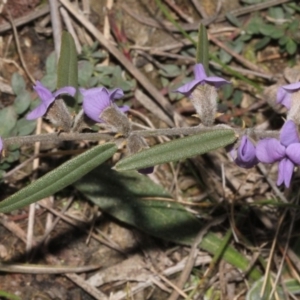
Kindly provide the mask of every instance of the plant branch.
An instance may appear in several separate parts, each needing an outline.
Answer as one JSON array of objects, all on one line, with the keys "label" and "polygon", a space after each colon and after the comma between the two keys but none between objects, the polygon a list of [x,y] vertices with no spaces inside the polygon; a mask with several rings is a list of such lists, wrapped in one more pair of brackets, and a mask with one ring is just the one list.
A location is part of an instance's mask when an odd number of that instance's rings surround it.
[{"label": "plant branch", "polygon": [[[279,138],[279,131],[263,131],[252,128],[245,129],[241,128],[230,128],[229,126],[219,125],[214,126],[210,127],[206,127],[202,125],[192,127],[171,128],[163,129],[139,130],[132,131],[137,135],[145,137],[166,136],[171,136],[190,135],[207,132],[215,130],[224,129],[230,129],[235,131],[238,136],[247,135],[251,137],[256,140],[262,138],[270,137],[275,138]],[[107,133],[78,133],[72,132],[68,133],[65,132],[61,133],[56,133],[33,135],[27,136],[23,136],[4,138],[4,144],[5,148],[16,144],[20,146],[33,144],[36,142],[43,142],[41,143],[51,142],[53,143],[67,141],[78,141],[87,140],[91,141],[108,140],[113,140],[116,134],[115,132]]]}]

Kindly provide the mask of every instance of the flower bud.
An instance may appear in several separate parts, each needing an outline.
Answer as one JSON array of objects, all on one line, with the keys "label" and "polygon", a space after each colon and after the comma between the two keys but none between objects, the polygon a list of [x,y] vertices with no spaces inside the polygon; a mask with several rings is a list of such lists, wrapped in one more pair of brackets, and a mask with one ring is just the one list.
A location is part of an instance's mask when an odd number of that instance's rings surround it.
[{"label": "flower bud", "polygon": [[[149,148],[149,147],[145,139],[142,137],[135,134],[130,134],[129,138],[128,136],[127,146],[129,153],[129,154],[133,154],[145,149]],[[154,168],[155,167],[146,167],[148,168],[139,169],[138,172],[144,174],[149,174],[153,172]]]},{"label": "flower bud", "polygon": [[214,123],[216,115],[217,109],[217,92],[215,87],[209,84],[201,84],[196,87],[192,92],[190,97],[193,104],[195,108],[197,113],[202,121],[203,125],[208,126],[212,126]]},{"label": "flower bud", "polygon": [[127,137],[129,134],[131,130],[131,125],[127,117],[116,105],[113,104],[104,109],[100,115],[100,119],[102,120],[116,129],[118,133],[120,133],[125,136]]},{"label": "flower bud", "polygon": [[72,118],[70,113],[63,99],[59,98],[60,99],[56,99],[48,109],[45,115],[45,118],[49,120],[56,128],[65,132],[69,132],[72,126]]}]

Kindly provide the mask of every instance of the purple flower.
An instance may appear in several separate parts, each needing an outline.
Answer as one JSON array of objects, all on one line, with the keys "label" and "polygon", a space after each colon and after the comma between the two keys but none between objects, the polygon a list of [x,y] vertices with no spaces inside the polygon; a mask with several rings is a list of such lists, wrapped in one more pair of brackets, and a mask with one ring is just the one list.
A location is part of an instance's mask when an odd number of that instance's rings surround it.
[{"label": "purple flower", "polygon": [[190,96],[194,88],[198,85],[207,83],[208,84],[212,85],[217,88],[218,88],[222,85],[230,82],[220,77],[216,77],[214,76],[208,77],[205,72],[205,70],[202,64],[196,64],[194,67],[194,75],[195,79],[179,88],[175,91],[182,93],[186,96]]},{"label": "purple flower", "polygon": [[[103,111],[110,106],[114,105],[113,101],[120,98],[124,95],[122,90],[118,88],[114,89],[110,91],[103,87],[96,88],[86,89],[81,88],[79,89],[83,97],[83,109],[87,116],[96,122],[100,123],[104,122],[100,117]],[[128,111],[129,107],[127,106],[118,107],[118,109],[124,112]]]},{"label": "purple flower", "polygon": [[42,82],[37,81],[35,86],[33,86],[34,89],[37,93],[41,101],[40,105],[37,106],[34,110],[29,113],[26,117],[27,120],[31,120],[36,119],[43,116],[47,111],[47,110],[51,104],[55,101],[56,97],[57,97],[62,94],[68,94],[72,96],[74,96],[76,92],[75,88],[70,86],[64,87],[59,89],[53,93],[41,83]]},{"label": "purple flower", "polygon": [[236,154],[236,151],[231,151],[231,155],[232,157],[237,156],[234,160],[237,165],[244,168],[251,168],[257,164],[258,160],[256,156],[256,152],[254,144],[251,141],[247,136],[243,136],[242,138]]},{"label": "purple flower", "polygon": [[1,137],[0,138],[0,155],[1,153],[1,152],[3,148],[3,141]]},{"label": "purple flower", "polygon": [[291,84],[282,86],[278,88],[277,95],[277,103],[279,103],[283,105],[287,108],[289,109],[291,108],[292,100],[292,94],[300,89],[300,82],[296,82]]},{"label": "purple flower", "polygon": [[271,138],[264,139],[258,142],[256,149],[256,155],[259,160],[264,163],[270,163],[279,162],[278,173],[277,185],[284,183],[287,188],[291,185],[290,184],[294,168],[294,165],[300,165],[300,141],[297,130],[297,126],[293,121],[289,120],[283,126],[281,130],[280,135],[279,142],[277,139]]}]

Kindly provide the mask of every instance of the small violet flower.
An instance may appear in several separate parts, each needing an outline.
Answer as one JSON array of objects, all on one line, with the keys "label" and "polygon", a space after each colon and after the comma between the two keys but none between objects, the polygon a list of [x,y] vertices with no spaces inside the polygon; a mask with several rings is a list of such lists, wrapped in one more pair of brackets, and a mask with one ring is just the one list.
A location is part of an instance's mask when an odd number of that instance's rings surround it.
[{"label": "small violet flower", "polygon": [[279,103],[283,105],[288,109],[290,109],[292,104],[292,94],[297,91],[300,90],[300,82],[295,82],[297,83],[294,83],[282,86],[278,88],[277,95],[277,103]]},{"label": "small violet flower", "polygon": [[124,95],[122,90],[118,88],[114,89],[110,91],[103,87],[96,88],[86,89],[81,88],[79,89],[83,97],[83,109],[87,116],[93,120],[98,123],[102,123],[105,121],[101,119],[101,115],[106,108],[113,106],[117,107],[120,111],[124,112],[128,111],[129,107],[127,106],[118,107],[114,105],[113,101],[120,98]]},{"label": "small violet flower", "polygon": [[256,155],[259,161],[266,163],[270,163],[279,162],[278,173],[277,185],[284,183],[287,188],[290,186],[291,179],[293,174],[294,165],[300,165],[300,141],[297,130],[297,126],[293,121],[289,120],[283,126],[281,130],[279,140],[272,138],[267,138],[259,141],[256,147]]},{"label": "small violet flower", "polygon": [[0,138],[0,154],[1,154],[3,147],[3,141],[1,137]]},{"label": "small violet flower", "polygon": [[36,91],[38,95],[41,100],[41,103],[34,110],[29,113],[26,117],[27,120],[31,120],[36,119],[45,115],[50,105],[55,101],[56,97],[57,97],[62,94],[68,94],[72,96],[74,96],[76,92],[75,88],[70,86],[64,87],[59,89],[53,93],[41,83],[42,82],[37,81],[35,86],[33,86],[34,90]]},{"label": "small violet flower", "polygon": [[247,136],[243,136],[241,140],[240,144],[237,150],[232,150],[230,153],[236,164],[241,167],[246,168],[251,168],[257,164],[258,160],[256,156],[256,152],[254,144],[251,141]]},{"label": "small violet flower", "polygon": [[219,88],[222,85],[230,82],[220,77],[212,76],[208,77],[202,64],[199,63],[194,66],[194,75],[195,79],[194,79],[176,90],[176,92],[179,92],[189,97],[193,90],[197,85],[204,84],[206,83],[215,87],[215,88]]}]

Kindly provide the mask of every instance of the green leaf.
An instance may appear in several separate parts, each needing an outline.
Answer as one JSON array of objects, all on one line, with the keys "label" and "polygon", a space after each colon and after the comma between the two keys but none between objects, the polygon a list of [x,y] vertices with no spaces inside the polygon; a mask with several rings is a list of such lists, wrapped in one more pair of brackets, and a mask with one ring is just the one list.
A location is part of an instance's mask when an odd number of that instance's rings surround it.
[{"label": "green leaf", "polygon": [[[171,201],[170,196],[162,187],[152,182],[149,178],[134,171],[130,171],[119,173],[102,165],[91,172],[82,178],[74,184],[75,187],[102,210],[123,222],[133,226],[151,235],[170,241],[186,245],[192,245],[196,236],[205,224],[184,208],[181,204]],[[246,270],[249,266],[249,262],[245,257],[230,246],[227,246],[222,257],[225,260],[242,270]],[[212,233],[208,233],[204,237],[200,247],[205,250],[213,254],[217,252],[222,243],[222,239]],[[258,270],[254,269],[248,273],[250,278],[256,280],[262,276]]]},{"label": "green leaf", "polygon": [[19,136],[23,136],[31,134],[35,129],[36,127],[36,120],[28,120],[25,118],[23,118],[18,120],[16,125],[18,134]]},{"label": "green leaf", "polygon": [[6,213],[18,209],[52,195],[73,183],[111,157],[117,150],[116,144],[108,143],[103,145],[97,146],[85,152],[74,158],[69,160],[54,170],[43,176],[28,186],[17,192],[0,203],[0,212]]},{"label": "green leaf", "polygon": [[52,91],[54,91],[56,89],[57,81],[57,74],[55,73],[51,73],[53,74],[47,74],[43,77],[41,81],[42,83],[43,84]]},{"label": "green leaf", "polygon": [[160,74],[165,77],[170,78],[176,77],[180,75],[182,73],[182,69],[176,65],[172,64],[164,64],[159,71],[159,75]]},{"label": "green leaf", "polygon": [[104,211],[118,219],[126,223],[134,226],[143,231],[163,239],[184,244],[190,244],[193,238],[201,228],[201,224],[194,215],[189,212],[179,203],[166,201],[162,199],[171,200],[171,195],[160,186],[154,183],[146,176],[142,175],[135,171],[129,171],[120,173],[110,169],[105,166],[100,166],[76,182],[74,186],[86,196],[90,200],[97,205]]},{"label": "green leaf", "polygon": [[8,106],[0,110],[0,136],[3,137],[8,137],[15,126],[17,121],[17,115],[13,106]]},{"label": "green leaf", "polygon": [[270,43],[271,39],[270,37],[266,36],[264,37],[255,44],[255,50],[260,50],[262,49]]},{"label": "green leaf", "polygon": [[30,93],[24,90],[21,94],[18,94],[14,101],[14,105],[15,111],[17,114],[21,114],[25,112],[29,107],[31,103],[31,98]]},{"label": "green leaf", "polygon": [[15,295],[2,290],[0,290],[0,295],[1,299],[2,297],[9,300],[21,300],[21,298],[19,298],[19,297]]},{"label": "green leaf", "polygon": [[236,139],[234,131],[226,129],[221,129],[190,136],[171,141],[166,143],[155,146],[137,153],[130,156],[126,157],[116,164],[115,168],[120,171],[145,168],[168,162],[175,161],[206,153],[233,143]]},{"label": "green leaf", "polygon": [[88,61],[79,61],[78,64],[78,80],[79,86],[86,87],[87,87],[87,83],[88,83],[93,73],[93,65]]},{"label": "green leaf", "polygon": [[297,44],[291,39],[289,39],[286,44],[286,49],[288,53],[288,54],[292,55],[295,54],[296,50],[297,52]]},{"label": "green leaf", "polygon": [[77,89],[78,83],[78,75],[77,54],[76,49],[74,41],[70,33],[64,31],[62,35],[61,46],[60,56],[58,64],[57,77],[57,88],[61,88],[67,86],[71,86]]},{"label": "green leaf", "polygon": [[279,44],[279,45],[283,46],[284,45],[288,42],[289,38],[288,36],[284,36],[280,38],[278,42]]},{"label": "green leaf", "polygon": [[[268,278],[267,282],[264,295],[262,297],[260,296],[263,284],[265,280],[263,276],[262,278],[255,282],[249,290],[246,296],[246,300],[273,300],[278,299],[274,297],[274,294],[272,298],[269,297],[271,293],[272,289],[272,284],[271,286],[270,281]],[[281,287],[277,286],[276,289],[277,294],[278,292],[279,299],[285,299],[284,293]]]},{"label": "green leaf", "polygon": [[26,85],[24,80],[22,76],[21,75],[17,73],[13,73],[11,81],[11,85],[13,90],[16,95],[18,95],[22,94],[25,89],[26,89]]},{"label": "green leaf", "polygon": [[260,33],[262,33],[264,35],[269,36],[271,37],[272,35],[277,29],[274,25],[264,24],[264,25],[260,27]]},{"label": "green leaf", "polygon": [[54,74],[56,75],[57,68],[56,65],[56,55],[54,51],[47,57],[46,62],[46,71],[47,75]]},{"label": "green leaf", "polygon": [[202,63],[206,73],[208,76],[209,72],[208,66],[209,60],[209,56],[208,52],[209,50],[209,46],[206,28],[205,27],[202,23],[200,23],[198,35],[197,49],[196,60],[197,63]]},{"label": "green leaf", "polygon": [[238,20],[239,19],[230,13],[226,13],[226,18],[230,23],[238,28],[242,28],[243,27],[242,23]]},{"label": "green leaf", "polygon": [[268,10],[268,14],[271,18],[276,19],[277,19],[281,20],[285,18],[285,16],[284,11],[282,7],[276,6],[278,7],[270,7]]}]

